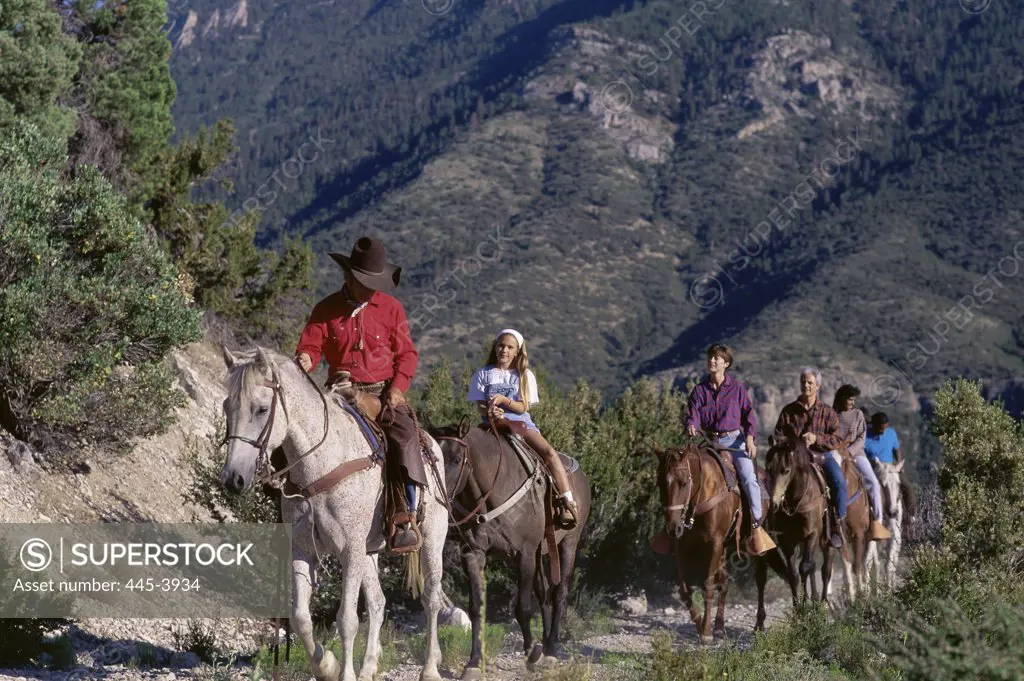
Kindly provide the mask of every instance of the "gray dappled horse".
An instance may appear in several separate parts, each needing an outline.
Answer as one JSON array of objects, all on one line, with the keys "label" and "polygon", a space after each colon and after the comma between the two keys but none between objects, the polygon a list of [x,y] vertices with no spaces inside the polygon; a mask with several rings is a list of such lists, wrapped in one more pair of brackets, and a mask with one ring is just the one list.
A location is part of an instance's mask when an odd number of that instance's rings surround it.
[{"label": "gray dappled horse", "polygon": [[[471,427],[467,418],[461,424],[431,430],[444,452],[446,484],[452,503],[457,530],[462,539],[462,561],[471,584],[472,651],[461,678],[468,681],[481,678],[483,666],[482,643],[485,568],[488,555],[500,555],[518,570],[516,617],[522,631],[528,667],[532,667],[544,657],[547,662],[558,661],[560,625],[566,611],[578,544],[589,515],[591,494],[588,480],[580,467],[568,475],[579,510],[579,524],[571,531],[555,529],[550,539],[546,538],[546,503],[550,482],[537,457],[535,473],[531,476],[506,439],[480,427]],[[552,584],[541,557],[548,554],[550,542],[556,546],[560,577],[559,584]],[[535,597],[540,601],[543,626],[543,639],[536,644],[531,628]]]},{"label": "gray dappled horse", "polygon": [[[376,552],[384,549],[382,479],[381,468],[371,463],[372,450],[353,417],[319,391],[312,379],[291,359],[261,349],[236,356],[224,348],[224,358],[229,370],[228,396],[224,403],[227,431],[227,457],[220,481],[230,492],[241,493],[251,490],[270,452],[281,446],[288,459],[290,481],[303,490],[299,495],[282,495],[283,522],[293,522],[291,623],[305,649],[317,681],[355,681],[354,644],[358,625],[357,600],[361,588],[366,602],[369,622],[366,651],[359,679],[369,681],[376,672],[381,651],[379,635],[383,623],[385,599],[379,581]],[[442,555],[448,527],[441,482],[428,475],[429,485],[424,497],[423,545],[418,553],[408,554],[408,561],[417,560],[424,583],[421,599],[426,613],[427,635],[426,660],[420,678],[425,681],[439,680],[440,647],[437,638],[437,617],[442,605]],[[342,644],[343,664],[315,641],[309,605],[320,555],[325,552],[335,555],[342,566],[343,580],[337,622]],[[438,443],[432,442],[433,456],[440,458]],[[337,481],[333,486],[323,483],[325,478]],[[317,482],[328,488],[317,492]]]},{"label": "gray dappled horse", "polygon": [[873,465],[882,490],[884,523],[891,535],[886,548],[883,562],[878,546],[879,542],[870,542],[867,552],[865,571],[866,580],[874,576],[873,584],[875,591],[880,585],[890,589],[895,588],[897,569],[903,538],[903,521],[904,507],[901,474],[906,460],[902,460],[897,464],[891,464],[875,461]]}]

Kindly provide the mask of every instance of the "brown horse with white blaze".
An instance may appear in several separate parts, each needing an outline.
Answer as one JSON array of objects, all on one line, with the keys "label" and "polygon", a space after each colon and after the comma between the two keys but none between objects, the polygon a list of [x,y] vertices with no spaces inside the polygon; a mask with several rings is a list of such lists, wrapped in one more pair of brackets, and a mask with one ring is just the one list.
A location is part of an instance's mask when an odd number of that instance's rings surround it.
[{"label": "brown horse with white blaze", "polygon": [[[656,444],[654,450],[658,460],[658,482],[668,535],[673,545],[681,596],[697,629],[699,640],[705,644],[711,643],[715,635],[725,636],[724,614],[728,587],[728,576],[725,566],[725,543],[731,531],[739,535],[740,495],[730,491],[723,471],[711,452],[694,443],[664,451]],[[702,588],[704,593],[704,614],[693,605],[692,592],[693,588]],[[711,614],[713,590],[718,592],[717,614],[712,628]]]}]

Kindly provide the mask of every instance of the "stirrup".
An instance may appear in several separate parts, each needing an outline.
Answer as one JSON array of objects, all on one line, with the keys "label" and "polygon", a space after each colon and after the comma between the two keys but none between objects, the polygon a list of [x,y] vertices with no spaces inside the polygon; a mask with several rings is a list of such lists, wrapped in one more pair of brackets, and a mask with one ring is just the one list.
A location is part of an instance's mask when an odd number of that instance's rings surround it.
[{"label": "stirrup", "polygon": [[768,533],[761,527],[759,526],[753,529],[747,543],[748,551],[754,555],[761,555],[771,550],[776,548],[776,545]]},{"label": "stirrup", "polygon": [[561,529],[570,530],[575,528],[579,525],[578,506],[574,500],[570,502],[567,498],[559,496],[557,502],[558,510],[556,516],[556,523]]},{"label": "stirrup", "polygon": [[[406,512],[400,512],[394,514],[390,521],[390,525],[387,542],[387,547],[390,552],[400,555],[417,551],[422,547],[423,541],[423,537],[420,531],[415,517],[412,513]],[[397,547],[394,546],[394,540],[399,531],[410,531],[414,534],[416,542],[411,546]]]}]

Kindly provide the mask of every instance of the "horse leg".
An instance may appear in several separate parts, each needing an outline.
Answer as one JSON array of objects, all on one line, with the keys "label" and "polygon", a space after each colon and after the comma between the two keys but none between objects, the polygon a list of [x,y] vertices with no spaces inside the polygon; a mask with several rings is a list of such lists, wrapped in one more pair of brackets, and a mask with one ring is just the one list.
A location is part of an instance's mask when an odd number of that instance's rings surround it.
[{"label": "horse leg", "polygon": [[686,577],[680,557],[677,554],[676,558],[677,572],[677,576],[679,583],[681,598],[690,615],[692,621],[695,625],[699,634],[702,628],[702,622],[700,614],[693,602],[692,592],[687,582]]},{"label": "horse leg", "polygon": [[877,546],[878,542],[871,541],[868,545],[866,552],[864,564],[864,581],[865,585],[870,587],[872,593],[877,594],[881,576],[879,569],[879,555]]},{"label": "horse leg", "polygon": [[897,569],[902,543],[902,507],[899,514],[891,521],[890,535],[892,535],[889,541],[888,553],[886,557],[885,574],[886,582],[888,589],[894,589],[896,585],[896,579]]},{"label": "horse leg", "polygon": [[533,666],[543,657],[543,649],[541,643],[535,643],[531,625],[531,621],[533,614],[533,602],[534,594],[533,590],[540,550],[538,546],[532,550],[523,549],[519,562],[518,568],[519,576],[517,588],[517,598],[515,610],[516,618],[520,626],[524,641],[524,652],[527,657],[526,662],[527,668],[532,670]]},{"label": "horse leg", "polygon": [[865,594],[868,590],[867,577],[865,565],[865,556],[868,543],[874,543],[869,540],[866,528],[864,532],[857,540],[854,551],[854,568],[856,583],[858,597]]},{"label": "horse leg", "polygon": [[367,557],[368,564],[362,580],[362,591],[367,610],[368,628],[366,647],[362,666],[359,677],[360,681],[371,681],[377,671],[381,653],[380,634],[384,619],[385,597],[380,584],[378,558],[377,554]]},{"label": "horse leg", "polygon": [[790,584],[794,605],[795,607],[801,599],[798,596],[798,590],[802,588],[802,599],[806,600],[807,596],[806,589],[806,584],[801,582],[799,571],[799,565],[796,560],[795,547],[787,548],[787,552],[785,555],[787,578]]},{"label": "horse leg", "polygon": [[821,569],[822,591],[822,600],[827,602],[830,594],[831,586],[831,581],[833,569],[833,557],[831,547],[827,542],[823,542],[822,551],[823,561]]},{"label": "horse leg", "polygon": [[545,641],[545,656],[557,659],[560,653],[560,638],[561,626],[565,619],[568,607],[568,598],[575,567],[578,541],[581,534],[577,533],[565,537],[558,546],[561,569],[561,582],[554,590],[552,617],[550,635]]},{"label": "horse leg", "polygon": [[763,557],[757,557],[756,570],[755,575],[758,593],[758,604],[757,617],[755,627],[755,631],[764,631],[764,624],[766,617],[766,612],[764,600],[764,596],[768,575],[768,569],[767,560]]},{"label": "horse leg", "polygon": [[764,624],[766,617],[766,611],[764,603],[764,591],[768,577],[768,568],[770,567],[791,586],[794,608],[797,602],[797,595],[796,588],[789,577],[789,570],[784,555],[779,551],[773,550],[756,558],[756,572],[755,577],[757,581],[758,595],[758,610],[755,631],[764,631]]},{"label": "horse leg", "polygon": [[482,678],[483,663],[482,658],[482,629],[484,614],[484,586],[486,559],[486,554],[482,551],[465,549],[462,554],[464,569],[468,576],[470,583],[471,600],[469,613],[472,627],[472,645],[469,659],[461,677],[462,681],[477,681]]},{"label": "horse leg", "polygon": [[548,649],[551,634],[552,620],[554,601],[557,596],[557,586],[549,584],[546,578],[542,556],[538,550],[534,582],[534,594],[540,607],[542,622],[542,641],[545,654]]},{"label": "horse leg", "polygon": [[332,652],[323,648],[314,638],[313,625],[309,607],[313,589],[314,571],[310,557],[297,548],[293,551],[292,568],[292,579],[293,597],[291,615],[292,629],[301,642],[310,661],[313,675],[317,681],[334,681],[339,678],[341,668]]},{"label": "horse leg", "polygon": [[359,624],[357,612],[358,598],[359,591],[364,577],[361,573],[365,568],[366,564],[359,558],[351,554],[355,553],[347,549],[342,556],[343,572],[343,582],[341,588],[341,605],[336,616],[337,623],[342,645],[343,667],[342,681],[357,681],[354,666],[354,646]]},{"label": "horse leg", "polygon": [[[853,560],[847,549],[849,547],[845,547],[841,553],[847,597],[851,604],[854,602],[856,594],[856,586]],[[851,537],[851,541],[856,541],[856,537]]]},{"label": "horse leg", "polygon": [[803,542],[801,560],[799,566],[799,573],[803,584],[805,600],[807,595],[807,584],[810,582],[811,600],[818,600],[818,590],[817,583],[815,579],[815,555],[816,543],[813,537],[806,537]]},{"label": "horse leg", "polygon": [[728,572],[724,566],[718,571],[716,579],[718,596],[717,611],[712,635],[723,638],[727,635],[725,623],[725,610],[727,597],[729,586],[729,577]]},{"label": "horse leg", "polygon": [[699,630],[699,639],[702,644],[709,644],[713,642],[713,628],[712,611],[719,571],[724,553],[724,546],[720,540],[716,540],[712,545],[710,558],[707,568],[705,579],[703,583],[704,601],[704,611]]},{"label": "horse leg", "polygon": [[420,569],[424,579],[424,586],[421,601],[426,617],[427,634],[426,649],[426,658],[420,677],[421,681],[440,681],[441,677],[438,668],[441,658],[441,650],[438,638],[438,615],[442,607],[442,585],[443,555],[445,540],[447,536],[447,519],[438,504],[433,504],[426,510],[427,515],[421,528],[424,539],[419,553]]}]

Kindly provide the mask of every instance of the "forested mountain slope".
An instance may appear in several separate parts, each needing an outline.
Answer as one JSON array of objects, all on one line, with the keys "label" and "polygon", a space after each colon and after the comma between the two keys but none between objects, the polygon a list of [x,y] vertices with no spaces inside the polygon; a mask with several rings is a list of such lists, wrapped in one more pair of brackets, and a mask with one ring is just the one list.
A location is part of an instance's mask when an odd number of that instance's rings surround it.
[{"label": "forested mountain slope", "polygon": [[[445,6],[411,2],[293,3],[256,0],[247,3],[247,21],[178,43],[171,67],[180,91],[175,113],[180,132],[229,114],[239,125],[238,191],[228,201],[239,208],[266,183],[276,194],[248,204],[262,213],[261,238],[271,244],[283,233],[302,235],[321,253],[321,293],[337,285],[339,275],[326,250],[346,250],[363,231],[382,237],[406,273],[400,292],[429,363],[442,351],[476,361],[487,334],[507,323],[523,329],[540,364],[566,384],[580,377],[614,393],[636,374],[690,375],[708,341],[724,340],[740,351],[739,369],[775,408],[795,395],[799,366],[817,362],[835,380],[857,379],[878,405],[914,411],[944,377],[960,374],[990,379],[1006,390],[1020,373],[1024,278],[1018,276],[1024,208],[1021,91],[1023,18],[1004,5],[966,6],[940,2],[766,3],[461,2]],[[310,134],[334,140],[308,165],[283,165]],[[216,11],[238,17],[238,8],[195,1],[196,26]],[[271,175],[291,166],[302,173],[275,185]]]}]

